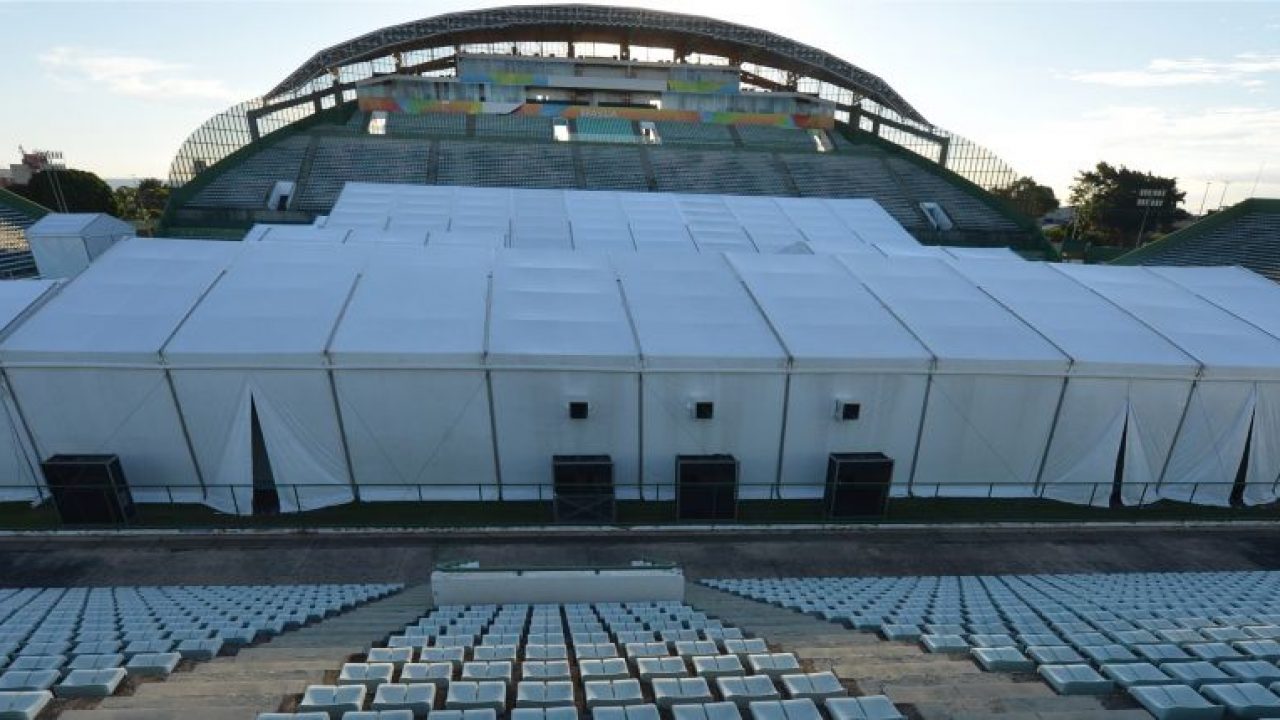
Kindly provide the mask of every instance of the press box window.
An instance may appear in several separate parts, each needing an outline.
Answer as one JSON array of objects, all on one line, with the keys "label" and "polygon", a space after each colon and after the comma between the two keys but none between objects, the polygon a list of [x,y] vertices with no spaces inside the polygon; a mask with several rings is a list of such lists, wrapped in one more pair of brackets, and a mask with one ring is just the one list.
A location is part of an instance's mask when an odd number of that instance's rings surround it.
[{"label": "press box window", "polygon": [[588,418],[589,412],[589,404],[585,401],[571,401],[568,405],[568,410],[570,419],[577,420],[584,420]]}]

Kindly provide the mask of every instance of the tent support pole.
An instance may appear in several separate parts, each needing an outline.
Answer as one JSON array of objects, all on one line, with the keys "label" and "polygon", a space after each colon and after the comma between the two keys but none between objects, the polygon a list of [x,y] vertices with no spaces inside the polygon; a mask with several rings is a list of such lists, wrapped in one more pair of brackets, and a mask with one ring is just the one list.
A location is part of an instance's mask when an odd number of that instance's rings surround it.
[{"label": "tent support pole", "polygon": [[907,496],[912,498],[920,451],[929,405],[929,401],[934,381],[934,372],[936,368],[936,358],[931,365],[927,380],[917,432],[915,445],[912,454],[912,465],[907,484]]},{"label": "tent support pole", "polygon": [[[494,287],[492,268],[486,278],[486,291],[482,362],[485,368],[484,374],[494,471],[498,500],[500,503],[504,498],[502,473],[491,369],[488,364],[490,349],[493,299]],[[477,486],[477,500],[483,500],[483,486]]]},{"label": "tent support pole", "polygon": [[343,415],[338,398],[335,375],[331,364],[326,373],[328,378],[335,415],[337,422],[347,476],[355,501],[359,503],[361,499],[359,488],[355,478]]},{"label": "tent support pole", "polygon": [[780,426],[779,446],[773,500],[782,500],[782,481],[785,452],[785,442],[787,435],[787,424],[791,387],[792,374],[789,370],[785,377],[782,410],[782,416]]},{"label": "tent support pole", "polygon": [[637,441],[638,445],[637,460],[637,501],[644,501],[644,458],[645,454],[644,429],[644,375],[641,371],[637,376],[638,412],[637,417]]},{"label": "tent support pole", "polygon": [[[36,454],[36,464],[40,462],[41,454],[33,433],[23,411],[7,369],[0,369],[0,380],[4,383],[18,420],[28,441],[31,452]],[[38,473],[33,466],[33,482],[42,503],[45,498],[42,481],[43,474],[42,467]],[[29,466],[32,459],[27,458]]]},{"label": "tent support pole", "polygon": [[176,387],[169,368],[165,367],[163,371],[168,389],[178,417],[179,425],[189,457],[195,470],[196,476],[201,488],[201,493],[207,500],[208,494],[206,482],[196,454],[184,413],[176,392]]},{"label": "tent support pole", "polygon": [[1048,436],[1040,460],[1033,489],[1036,497],[1040,497],[1043,485],[1043,475],[1045,471],[1048,456],[1055,437],[1069,381],[1069,376],[1064,376],[1058,400]]},{"label": "tent support pole", "polygon": [[343,415],[338,398],[335,374],[331,354],[332,345],[338,329],[342,323],[352,298],[363,278],[363,273],[357,273],[348,290],[343,303],[331,327],[323,349],[323,353],[330,390],[332,403],[339,432],[339,436],[348,480],[355,502],[360,502],[360,492],[355,476]]},{"label": "tent support pole", "polygon": [[1156,489],[1159,490],[1163,484],[1165,476],[1181,435],[1190,407],[1191,400],[1194,396],[1200,382],[1203,369],[1202,365],[1189,391],[1173,437],[1172,443],[1162,465],[1160,473],[1156,481]]},{"label": "tent support pole", "polygon": [[[495,478],[499,502],[504,499],[502,474],[498,438],[498,433],[495,410],[491,371],[486,369],[484,374],[486,390],[489,422],[490,426]],[[479,493],[481,500],[483,492]]]}]

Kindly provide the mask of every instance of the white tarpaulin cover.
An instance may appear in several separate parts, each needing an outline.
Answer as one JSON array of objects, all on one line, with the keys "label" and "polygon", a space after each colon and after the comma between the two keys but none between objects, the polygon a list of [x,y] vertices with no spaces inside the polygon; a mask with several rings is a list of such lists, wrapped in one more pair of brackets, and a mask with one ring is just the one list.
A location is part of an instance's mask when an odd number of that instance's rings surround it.
[{"label": "white tarpaulin cover", "polygon": [[[1176,283],[1275,338],[1280,338],[1280,286],[1258,275],[1238,267],[1214,267],[1210,268],[1149,268],[1154,272]],[[1244,501],[1251,504],[1274,502],[1277,497],[1277,485],[1280,481],[1280,382],[1257,382],[1245,482]]]},{"label": "white tarpaulin cover", "polygon": [[1196,359],[1202,366],[1200,377],[1180,418],[1173,450],[1159,481],[1158,492],[1161,498],[1220,505],[1228,504],[1249,435],[1260,390],[1280,382],[1280,340],[1147,268],[1062,265],[1054,268],[1078,280],[1121,307]]},{"label": "white tarpaulin cover", "polygon": [[706,194],[661,194],[633,192],[488,188],[347,183],[323,226],[257,225],[245,236],[248,240],[336,243],[401,243],[456,244],[464,242],[519,249],[570,249],[600,252],[757,252],[771,254],[802,241],[823,252],[863,252],[916,253],[947,256],[941,249],[923,248],[876,201],[865,199],[742,197]]},{"label": "white tarpaulin cover", "polygon": [[1173,445],[1178,422],[1200,364],[1158,334],[1099,295],[1044,264],[1018,261],[958,260],[951,264],[990,296],[1033,328],[1071,359],[1070,371],[1039,480],[1042,497],[1105,506],[1110,502],[1114,469],[1123,440],[1125,451],[1123,462],[1124,501],[1140,503],[1149,492],[1151,500],[1157,499],[1155,488]]},{"label": "white tarpaulin cover", "polygon": [[480,251],[419,251],[409,252],[379,252],[372,257],[362,273],[328,348],[353,474],[363,500],[476,500],[491,496],[496,481],[488,390],[483,372],[487,302],[491,254]]},{"label": "white tarpaulin cover", "polygon": [[[0,466],[29,435],[34,459],[58,453],[117,453],[139,501],[205,502],[223,511],[250,512],[254,487],[273,479],[284,510],[305,510],[354,500],[547,499],[557,454],[611,456],[620,497],[672,498],[677,455],[731,454],[739,461],[741,498],[817,497],[830,452],[882,451],[895,460],[894,491],[919,495],[1042,497],[1106,504],[1119,458],[1125,503],[1171,499],[1225,504],[1248,446],[1246,502],[1272,501],[1280,459],[1280,334],[1275,287],[1243,271],[1055,266],[937,249],[917,258],[884,252],[920,253],[867,202],[657,194],[354,186],[324,224],[291,228],[297,242],[123,241],[25,316],[20,311],[0,349],[12,401],[3,408],[19,445],[0,449]],[[570,418],[569,404],[587,402],[587,418]],[[857,420],[838,415],[842,403],[859,405]],[[703,401],[714,404],[710,420],[694,416]],[[345,242],[305,240],[307,233],[342,237]]]},{"label": "white tarpaulin cover", "polygon": [[[552,458],[556,455],[611,455],[619,496],[635,498],[638,494],[640,438],[638,351],[614,273],[605,256],[588,253],[513,251],[500,254],[494,265],[488,360],[492,376],[494,424],[498,443],[503,498],[552,499]],[[571,419],[568,412],[569,402],[588,402],[586,419]]]},{"label": "white tarpaulin cover", "polygon": [[[740,461],[740,493],[743,497],[768,498],[776,484],[787,356],[754,303],[721,254],[692,256],[631,254],[613,257],[639,344],[644,366],[642,423],[644,440],[643,483],[646,491],[656,487],[659,497],[670,497],[677,455],[731,454]],[[697,420],[692,412],[697,401],[714,403],[714,420]]]},{"label": "white tarpaulin cover", "polygon": [[911,257],[883,258],[841,257],[860,280],[908,327],[936,359],[926,402],[925,419],[910,489],[913,494],[1032,496],[1069,359],[1024,322],[994,301],[942,260]]},{"label": "white tarpaulin cover", "polygon": [[[4,381],[0,385],[0,502],[33,501],[41,497],[43,483],[39,464],[41,460],[31,443],[8,382]],[[49,298],[59,285],[52,280],[21,280],[0,283],[0,337],[11,331],[23,317]]]},{"label": "white tarpaulin cover", "polygon": [[[343,246],[297,246],[253,244],[191,313],[167,345],[165,354],[207,488],[225,512],[229,505],[243,511],[251,506],[252,496],[243,482],[252,475],[251,417],[255,409],[284,511],[308,510],[353,499],[353,494],[325,352],[335,324],[351,293],[362,257]],[[234,496],[223,489],[234,486]]]},{"label": "white tarpaulin cover", "polygon": [[136,501],[201,501],[204,497],[201,480],[183,433],[183,420],[159,355],[163,345],[244,246],[236,243],[131,239],[116,244],[1,344],[0,355],[42,459],[57,454],[117,454]]},{"label": "white tarpaulin cover", "polygon": [[[914,336],[833,257],[816,255],[733,255],[729,259],[784,344],[792,365],[788,379],[786,429],[782,444],[781,496],[786,497],[821,497],[829,452],[883,452],[895,460],[893,475],[895,490],[904,491],[909,479],[932,356]],[[838,403],[857,403],[861,408],[858,420],[842,420]]]}]

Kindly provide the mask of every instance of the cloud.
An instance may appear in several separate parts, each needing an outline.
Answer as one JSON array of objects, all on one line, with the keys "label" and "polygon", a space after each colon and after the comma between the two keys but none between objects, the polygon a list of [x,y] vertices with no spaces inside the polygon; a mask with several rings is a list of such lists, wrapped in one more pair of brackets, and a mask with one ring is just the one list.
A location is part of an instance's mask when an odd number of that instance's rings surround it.
[{"label": "cloud", "polygon": [[1078,72],[1069,74],[1068,78],[1077,82],[1123,88],[1153,88],[1201,85],[1238,85],[1248,87],[1257,87],[1266,83],[1260,76],[1280,74],[1280,54],[1243,53],[1225,61],[1218,61],[1201,58],[1179,59],[1158,58],[1151,61],[1142,69]]},{"label": "cloud", "polygon": [[54,80],[78,86],[88,84],[101,87],[112,93],[129,97],[149,99],[197,99],[231,101],[238,99],[238,95],[219,80],[193,77],[189,66],[138,56],[97,52],[74,47],[58,46],[40,55],[38,60]]},{"label": "cloud", "polygon": [[1182,111],[1150,106],[1127,105],[1106,107],[1054,121],[1039,129],[1042,136],[1056,138],[1051,150],[1039,150],[1020,163],[1038,172],[1037,179],[1052,184],[1059,193],[1065,193],[1077,171],[1101,161],[1178,178],[1181,189],[1189,191],[1188,202],[1197,202],[1207,181],[1215,183],[1214,201],[1222,189],[1227,189],[1226,200],[1231,203],[1247,196],[1257,180],[1259,196],[1280,196],[1280,107],[1239,105],[1210,107]]}]

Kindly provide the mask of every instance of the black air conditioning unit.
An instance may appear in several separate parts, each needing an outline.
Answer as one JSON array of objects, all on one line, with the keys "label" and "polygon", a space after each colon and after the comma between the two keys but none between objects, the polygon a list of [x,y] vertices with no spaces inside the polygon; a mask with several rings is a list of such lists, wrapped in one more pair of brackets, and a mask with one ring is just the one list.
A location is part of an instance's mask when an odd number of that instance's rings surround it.
[{"label": "black air conditioning unit", "polygon": [[849,453],[830,453],[826,481],[825,503],[829,517],[835,519],[877,519],[885,516],[893,470],[893,460],[882,453],[876,452],[853,452]]},{"label": "black air conditioning unit", "polygon": [[118,525],[134,521],[135,507],[117,455],[55,455],[42,462],[42,471],[63,524],[72,525]]},{"label": "black air conditioning unit", "polygon": [[567,523],[613,523],[616,519],[616,507],[613,480],[613,465],[610,455],[558,455],[553,457],[553,470],[555,497],[555,521]]},{"label": "black air conditioning unit", "polygon": [[677,517],[681,520],[732,520],[736,518],[737,490],[739,467],[738,461],[732,455],[724,454],[709,455],[678,455],[676,462],[677,492]]}]

